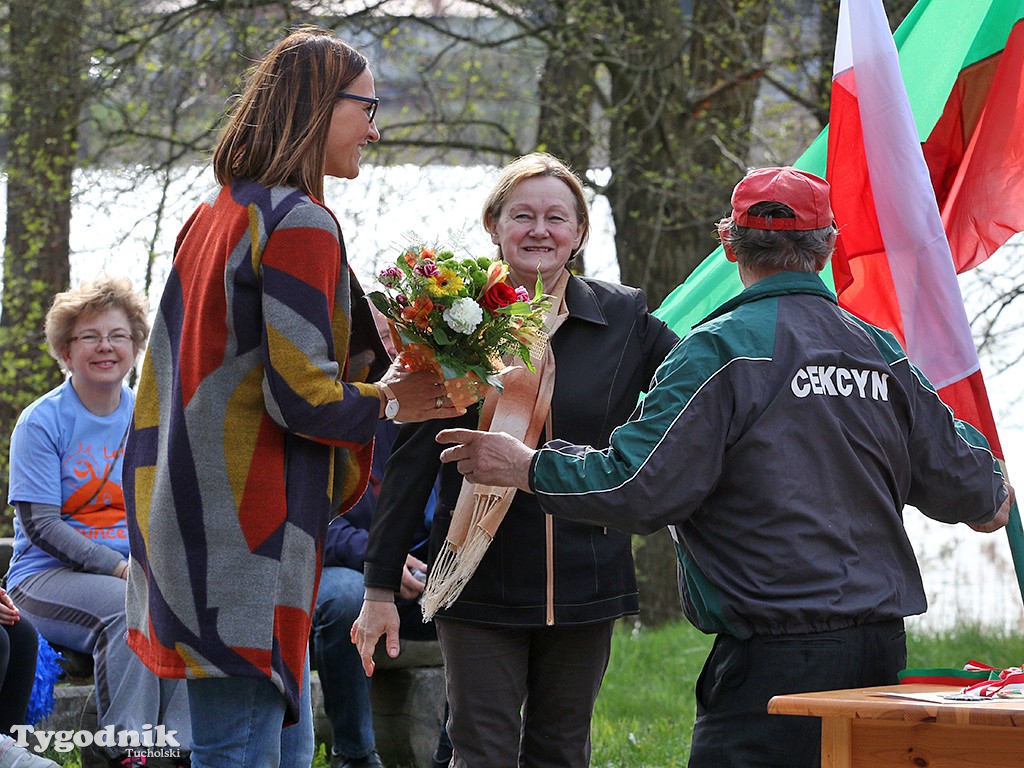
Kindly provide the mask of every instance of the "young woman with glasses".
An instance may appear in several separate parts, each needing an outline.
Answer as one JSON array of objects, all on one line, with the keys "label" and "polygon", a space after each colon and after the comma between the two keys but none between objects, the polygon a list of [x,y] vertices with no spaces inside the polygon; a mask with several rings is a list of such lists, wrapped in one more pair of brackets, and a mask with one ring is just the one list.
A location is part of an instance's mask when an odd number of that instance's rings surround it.
[{"label": "young woman with glasses", "polygon": [[129,644],[149,668],[164,678],[186,678],[193,725],[192,768],[309,768],[314,747],[309,691],[308,643],[328,518],[351,505],[367,485],[375,428],[380,417],[409,421],[456,415],[439,378],[431,372],[409,373],[389,364],[362,292],[349,268],[341,227],[323,199],[323,177],[356,178],[363,148],[377,139],[375,82],[364,56],[325,30],[303,29],[284,38],[255,66],[215,148],[213,166],[220,187],[204,200],[181,229],[143,369],[124,468],[132,555],[127,600]]}]

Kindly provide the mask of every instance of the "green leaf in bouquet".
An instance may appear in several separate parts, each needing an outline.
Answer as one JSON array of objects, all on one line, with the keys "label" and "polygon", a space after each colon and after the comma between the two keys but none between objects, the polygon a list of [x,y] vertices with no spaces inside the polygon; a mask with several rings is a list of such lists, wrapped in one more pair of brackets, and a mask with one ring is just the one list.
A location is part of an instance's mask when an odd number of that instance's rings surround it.
[{"label": "green leaf in bouquet", "polygon": [[386,316],[390,317],[392,310],[390,302],[387,296],[382,291],[371,291],[366,295],[380,312]]},{"label": "green leaf in bouquet", "polygon": [[494,310],[496,313],[516,316],[527,316],[537,311],[530,303],[522,301],[519,301],[500,307]]},{"label": "green leaf in bouquet", "polygon": [[452,341],[445,331],[441,323],[432,326],[433,330],[433,335],[439,344],[447,346],[453,343]]},{"label": "green leaf in bouquet", "polygon": [[459,378],[465,375],[469,371],[466,367],[459,365],[452,359],[445,355],[438,355],[437,359],[441,368],[442,374],[445,379],[452,379]]}]

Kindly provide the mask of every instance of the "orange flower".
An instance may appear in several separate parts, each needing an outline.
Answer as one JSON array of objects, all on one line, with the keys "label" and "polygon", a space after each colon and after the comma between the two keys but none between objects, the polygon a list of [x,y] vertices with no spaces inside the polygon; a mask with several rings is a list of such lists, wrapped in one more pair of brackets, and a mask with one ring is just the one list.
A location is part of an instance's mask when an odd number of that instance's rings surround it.
[{"label": "orange flower", "polygon": [[413,247],[405,251],[400,255],[410,267],[414,267],[421,261],[425,259],[435,260],[435,250],[423,246],[418,253]]},{"label": "orange flower", "polygon": [[412,305],[404,307],[401,312],[402,319],[408,322],[412,322],[416,326],[422,329],[429,329],[429,316],[434,308],[433,302],[427,297],[417,297]]}]

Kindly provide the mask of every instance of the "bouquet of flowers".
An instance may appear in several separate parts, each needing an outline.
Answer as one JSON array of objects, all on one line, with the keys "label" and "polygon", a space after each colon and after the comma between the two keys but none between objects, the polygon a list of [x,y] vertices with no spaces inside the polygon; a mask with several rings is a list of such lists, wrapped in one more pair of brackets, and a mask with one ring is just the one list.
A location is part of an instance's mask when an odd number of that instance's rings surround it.
[{"label": "bouquet of flowers", "polygon": [[521,360],[531,371],[535,370],[531,355],[539,361],[547,341],[543,323],[551,304],[538,277],[533,297],[524,288],[515,288],[507,282],[508,264],[487,257],[458,259],[452,251],[417,245],[403,250],[392,265],[380,271],[378,279],[385,290],[368,293],[374,304],[390,321],[393,339],[407,363],[414,368],[435,367],[446,380],[467,379],[501,389],[500,374],[507,368],[503,358],[511,356]]}]

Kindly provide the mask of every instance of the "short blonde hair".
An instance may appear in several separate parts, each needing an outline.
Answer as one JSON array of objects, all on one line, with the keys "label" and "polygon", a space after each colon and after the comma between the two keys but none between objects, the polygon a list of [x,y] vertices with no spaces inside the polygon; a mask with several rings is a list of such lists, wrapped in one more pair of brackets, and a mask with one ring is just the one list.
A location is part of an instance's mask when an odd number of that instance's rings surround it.
[{"label": "short blonde hair", "polygon": [[483,207],[482,218],[484,228],[490,232],[500,216],[501,210],[510,195],[518,184],[527,179],[538,177],[552,177],[563,181],[574,197],[577,220],[581,235],[580,243],[570,256],[570,260],[582,251],[588,240],[590,227],[589,210],[583,185],[579,178],[568,165],[551,154],[542,152],[535,152],[520,157],[506,165]]},{"label": "short blonde hair", "polygon": [[65,369],[64,356],[69,349],[76,324],[81,317],[117,308],[125,314],[128,320],[133,341],[133,352],[136,357],[145,347],[150,329],[148,318],[148,303],[145,297],[135,291],[130,280],[126,278],[101,275],[92,281],[85,281],[75,288],[56,294],[45,320],[45,332],[50,355]]}]

